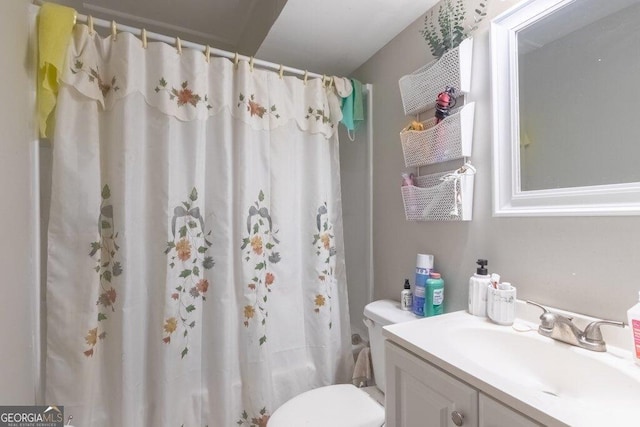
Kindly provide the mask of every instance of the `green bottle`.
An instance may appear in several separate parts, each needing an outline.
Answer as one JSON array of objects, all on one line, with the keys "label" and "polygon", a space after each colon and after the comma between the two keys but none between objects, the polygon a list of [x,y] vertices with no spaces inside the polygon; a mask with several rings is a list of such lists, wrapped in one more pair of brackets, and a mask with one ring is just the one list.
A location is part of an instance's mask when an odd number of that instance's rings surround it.
[{"label": "green bottle", "polygon": [[443,313],[444,291],[444,282],[441,277],[440,273],[432,272],[429,278],[426,282],[424,313],[425,316],[431,316],[438,315]]}]

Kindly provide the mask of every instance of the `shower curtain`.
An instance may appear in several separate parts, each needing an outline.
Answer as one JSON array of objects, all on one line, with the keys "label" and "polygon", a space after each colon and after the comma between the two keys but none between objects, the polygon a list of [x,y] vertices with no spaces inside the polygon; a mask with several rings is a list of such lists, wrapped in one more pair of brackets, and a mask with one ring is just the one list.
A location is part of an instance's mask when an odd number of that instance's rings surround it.
[{"label": "shower curtain", "polygon": [[337,124],[340,117],[336,95],[317,78],[307,82],[220,58],[206,59],[202,52],[178,49],[162,43],[150,43],[146,49],[136,37],[123,33],[103,39],[81,24],[75,28],[59,92],[54,139],[52,193],[48,240],[46,401],[62,405],[78,426],[265,426],[270,414],[288,398],[315,387],[350,380],[352,367],[342,231]]}]

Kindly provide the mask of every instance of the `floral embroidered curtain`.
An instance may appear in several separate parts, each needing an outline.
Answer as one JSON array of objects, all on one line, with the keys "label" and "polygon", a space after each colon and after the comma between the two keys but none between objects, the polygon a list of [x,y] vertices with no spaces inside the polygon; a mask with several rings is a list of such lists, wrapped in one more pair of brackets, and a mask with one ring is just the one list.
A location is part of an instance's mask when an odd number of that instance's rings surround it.
[{"label": "floral embroidered curtain", "polygon": [[53,155],[52,198],[48,238],[46,400],[63,404],[79,426],[265,426],[270,414],[286,400],[308,389],[350,379],[352,367],[342,231],[337,124],[340,118],[337,96],[318,80],[303,81],[228,61],[185,49],[180,55],[171,45],[152,43],[146,48],[130,34],[104,39],[77,25],[59,92]]}]

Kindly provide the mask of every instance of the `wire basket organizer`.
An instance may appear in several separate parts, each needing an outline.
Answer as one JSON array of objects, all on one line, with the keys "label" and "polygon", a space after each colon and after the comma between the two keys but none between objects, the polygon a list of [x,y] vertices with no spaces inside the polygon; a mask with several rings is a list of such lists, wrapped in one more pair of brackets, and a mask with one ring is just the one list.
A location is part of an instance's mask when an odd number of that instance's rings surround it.
[{"label": "wire basket organizer", "polygon": [[400,134],[405,163],[406,167],[422,166],[471,156],[472,146],[475,103],[469,103],[457,109],[437,125],[434,117],[422,122],[425,129],[421,131],[409,130],[403,130]]},{"label": "wire basket organizer", "polygon": [[473,190],[475,173],[475,169],[468,164],[457,170],[419,176],[414,179],[415,185],[402,186],[401,188],[405,212],[406,220],[411,221],[472,221]]},{"label": "wire basket organizer", "polygon": [[405,115],[416,114],[435,107],[436,96],[448,86],[455,87],[456,91],[466,93],[470,91],[472,61],[473,39],[468,37],[456,48],[449,51],[440,58],[429,63],[410,74],[400,78],[399,84]]}]

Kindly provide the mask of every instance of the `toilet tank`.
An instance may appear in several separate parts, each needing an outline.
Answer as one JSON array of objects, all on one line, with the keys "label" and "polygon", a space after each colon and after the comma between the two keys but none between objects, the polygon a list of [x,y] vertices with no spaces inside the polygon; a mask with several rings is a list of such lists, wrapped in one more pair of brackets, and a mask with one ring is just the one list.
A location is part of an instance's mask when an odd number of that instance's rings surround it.
[{"label": "toilet tank", "polygon": [[392,324],[404,322],[418,319],[411,311],[401,310],[399,302],[390,300],[380,300],[369,303],[364,310],[364,321],[368,328],[371,351],[371,357],[374,374],[377,387],[384,393],[386,390],[384,348],[384,338],[382,334],[382,327]]}]

